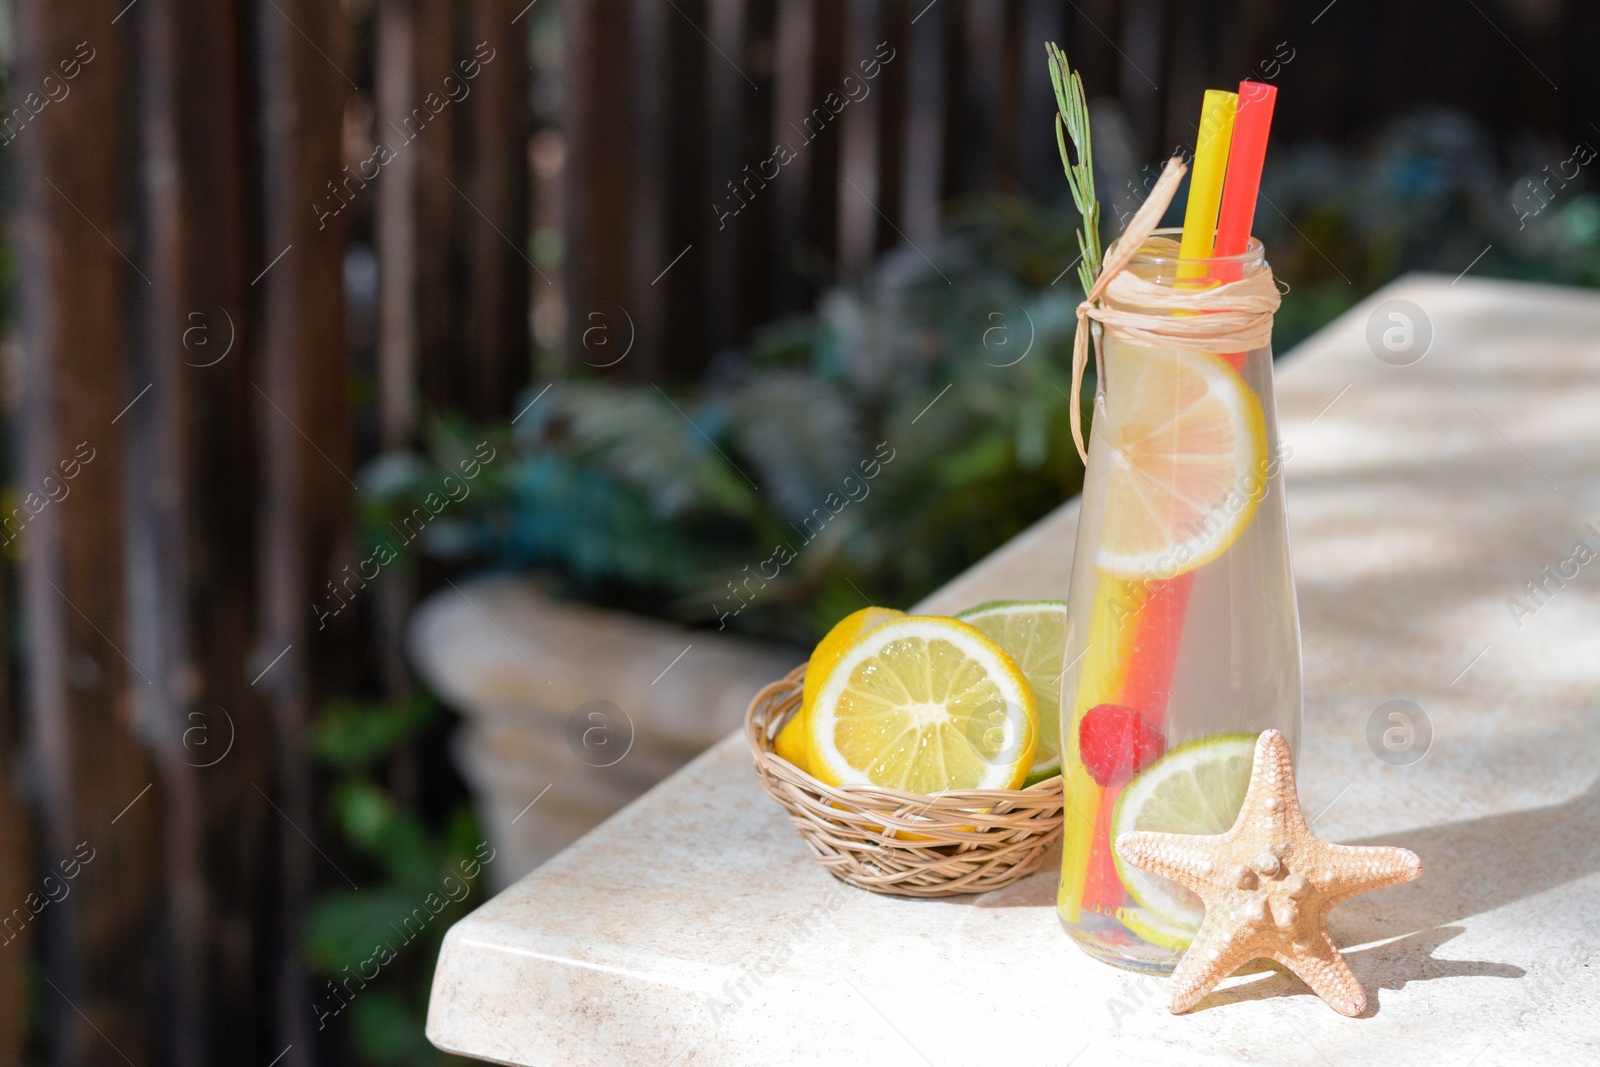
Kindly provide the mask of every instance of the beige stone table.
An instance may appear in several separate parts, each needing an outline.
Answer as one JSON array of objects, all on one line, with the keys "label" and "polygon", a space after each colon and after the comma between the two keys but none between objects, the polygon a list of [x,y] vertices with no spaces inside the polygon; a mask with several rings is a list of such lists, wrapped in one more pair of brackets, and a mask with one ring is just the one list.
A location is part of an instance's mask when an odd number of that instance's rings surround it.
[{"label": "beige stone table", "polygon": [[[880,897],[842,886],[811,861],[779,808],[758,789],[741,738],[730,737],[451,929],[434,980],[427,1035],[440,1047],[496,1062],[527,1065],[972,1064],[1473,1064],[1600,1062],[1600,563],[1588,549],[1600,549],[1600,294],[1496,282],[1420,275],[1392,284],[1280,363],[1279,396],[1304,643],[1306,702],[1300,789],[1315,829],[1328,839],[1403,844],[1424,857],[1422,880],[1360,897],[1335,911],[1334,932],[1373,1003],[1364,1019],[1341,1018],[1277,971],[1237,977],[1186,1017],[1161,1007],[1161,982],[1093,962],[1061,933],[1052,906],[1055,872],[1047,870],[996,894],[935,902]],[[936,612],[995,597],[1065,596],[1076,514],[1069,504],[927,601]],[[1414,701],[1432,734],[1425,756],[1408,764],[1367,736],[1381,704]]]}]

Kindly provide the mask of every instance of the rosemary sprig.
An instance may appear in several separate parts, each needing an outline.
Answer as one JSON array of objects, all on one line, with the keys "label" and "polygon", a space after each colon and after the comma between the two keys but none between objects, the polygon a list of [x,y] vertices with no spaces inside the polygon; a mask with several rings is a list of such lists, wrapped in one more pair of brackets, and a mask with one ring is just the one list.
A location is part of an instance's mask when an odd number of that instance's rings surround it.
[{"label": "rosemary sprig", "polygon": [[[1079,72],[1071,69],[1064,51],[1055,42],[1046,42],[1051,79],[1058,105],[1055,127],[1059,151],[1074,202],[1083,220],[1084,227],[1076,232],[1080,253],[1077,276],[1087,297],[1102,266],[1102,248],[1100,240],[1100,210],[1094,186],[1092,147],[1089,114]],[[1078,163],[1073,163],[1066,144],[1070,138]]]}]

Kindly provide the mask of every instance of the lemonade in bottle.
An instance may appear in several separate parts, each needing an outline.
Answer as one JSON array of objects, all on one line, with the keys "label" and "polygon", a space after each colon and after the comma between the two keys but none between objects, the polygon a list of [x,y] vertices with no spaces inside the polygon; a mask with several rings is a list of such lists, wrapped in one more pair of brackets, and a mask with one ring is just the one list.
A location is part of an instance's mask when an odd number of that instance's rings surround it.
[{"label": "lemonade in bottle", "polygon": [[[1110,846],[1119,832],[1136,829],[1218,834],[1231,826],[1247,785],[1255,735],[1271,726],[1297,744],[1301,709],[1300,645],[1273,398],[1270,347],[1235,356],[1138,346],[1107,334],[1102,347],[1103,381],[1096,398],[1069,601],[1071,614],[1061,705],[1066,800],[1063,870],[1057,908],[1067,930],[1091,953],[1125,965],[1170,969],[1198,927],[1202,912],[1197,898],[1167,880],[1121,863]],[[1157,236],[1135,257],[1128,269],[1158,283],[1178,280],[1176,244]],[[1266,268],[1259,242],[1233,261],[1244,274]]]},{"label": "lemonade in bottle", "polygon": [[1104,329],[1069,601],[1071,618],[1061,692],[1061,736],[1065,797],[1063,863],[1057,909],[1064,926],[1085,950],[1108,963],[1170,972],[1204,917],[1200,900],[1174,882],[1123,863],[1113,847],[1118,834],[1134,830],[1213,835],[1231,827],[1247,790],[1256,735],[1270,727],[1297,746],[1301,714],[1300,634],[1291,566],[1272,378],[1271,315],[1278,301],[1261,243],[1248,237],[1273,103],[1272,87],[1246,82],[1239,93],[1206,92],[1183,230],[1152,229],[1184,168],[1171,166],[1122,240],[1085,303]]}]

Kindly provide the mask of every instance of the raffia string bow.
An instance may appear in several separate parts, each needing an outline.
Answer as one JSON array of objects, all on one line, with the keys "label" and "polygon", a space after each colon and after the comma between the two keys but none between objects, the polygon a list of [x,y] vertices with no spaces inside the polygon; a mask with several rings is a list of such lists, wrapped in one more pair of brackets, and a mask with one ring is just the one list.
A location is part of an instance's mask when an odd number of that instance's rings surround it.
[{"label": "raffia string bow", "polygon": [[1249,351],[1270,343],[1273,318],[1281,299],[1270,270],[1262,270],[1239,280],[1202,288],[1177,288],[1148,281],[1125,269],[1155,230],[1188,168],[1179,157],[1168,160],[1156,185],[1121,235],[1106,251],[1103,268],[1085,300],[1078,305],[1073,353],[1070,422],[1073,438],[1081,458],[1087,463],[1087,453],[1082,434],[1079,397],[1088,356],[1089,319],[1100,323],[1109,333],[1129,343],[1156,348],[1227,353]]}]

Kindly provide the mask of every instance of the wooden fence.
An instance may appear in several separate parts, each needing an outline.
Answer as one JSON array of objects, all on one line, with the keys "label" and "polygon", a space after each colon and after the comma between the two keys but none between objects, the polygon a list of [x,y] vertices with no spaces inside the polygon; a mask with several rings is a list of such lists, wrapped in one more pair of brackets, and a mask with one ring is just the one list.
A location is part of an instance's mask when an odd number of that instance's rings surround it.
[{"label": "wooden fence", "polygon": [[1352,0],[1294,6],[1266,0],[679,0],[669,3],[568,3],[564,125],[568,150],[565,277],[569,359],[605,368],[616,333],[637,340],[629,358],[610,372],[639,379],[691,375],[764,322],[807,306],[827,284],[857,277],[878,251],[934,232],[942,206],[964,194],[986,190],[1060,198],[1065,190],[1051,126],[1053,106],[1041,42],[1060,40],[1084,75],[1090,97],[1119,101],[1135,159],[1157,163],[1176,148],[1192,144],[1201,91],[1252,76],[1280,84],[1278,129],[1339,142],[1370,133],[1385,119],[1433,101],[1471,112],[1497,133],[1599,138],[1600,86],[1589,74],[1589,50],[1600,37],[1600,7],[1571,3]]},{"label": "wooden fence", "polygon": [[[52,0],[18,0],[17,49],[0,149],[15,158],[24,385],[15,508],[1,522],[19,572],[0,574],[21,604],[22,685],[0,677],[0,940],[0,1063],[23,1062],[26,1018],[41,1016],[48,1055],[57,1064],[311,1063],[327,1051],[297,947],[308,896],[339,878],[325,855],[303,727],[332,692],[406,688],[397,635],[413,590],[388,586],[360,627],[318,628],[312,605],[354,553],[351,503],[365,458],[412,442],[434,413],[504,418],[528,381],[579,370],[637,380],[691,377],[760,324],[808,305],[822,286],[859,275],[881,249],[931,236],[950,197],[981,190],[1056,195],[1060,188],[1041,41],[1063,40],[1096,95],[1117,95],[1148,158],[1183,141],[1200,88],[1255,73],[1285,45],[1283,127],[1338,137],[1429,92],[1481,113],[1495,127],[1570,134],[1600,112],[1588,66],[1600,18],[1592,4],[1461,5],[1340,0],[1317,16],[1260,0],[630,0]],[[37,1004],[26,1006],[28,953],[43,959]]]},{"label": "wooden fence", "polygon": [[[397,611],[374,635],[316,628],[312,604],[352,555],[351,502],[359,460],[379,445],[408,444],[423,407],[502,414],[527,372],[527,40],[511,3],[383,0],[352,25],[343,5],[317,0],[84,0],[20,3],[12,105],[34,90],[53,99],[10,135],[20,173],[21,331],[27,362],[18,512],[26,643],[27,747],[39,831],[30,857],[16,804],[7,808],[6,905],[24,905],[1,966],[7,1056],[21,1062],[21,962],[31,945],[43,951],[45,1041],[58,1064],[261,1062],[312,1063],[318,1045],[313,992],[298,950],[305,904],[327,878],[303,729],[329,694],[363,685],[377,644],[394,647]],[[367,348],[351,341],[347,294],[356,244],[377,248],[382,326]],[[32,914],[42,876],[73,864],[67,895]],[[380,174],[361,167],[378,140],[393,148]],[[352,383],[366,381],[378,400],[352,403]],[[470,84],[470,108],[443,95]],[[450,65],[477,58],[473,78]]]}]

